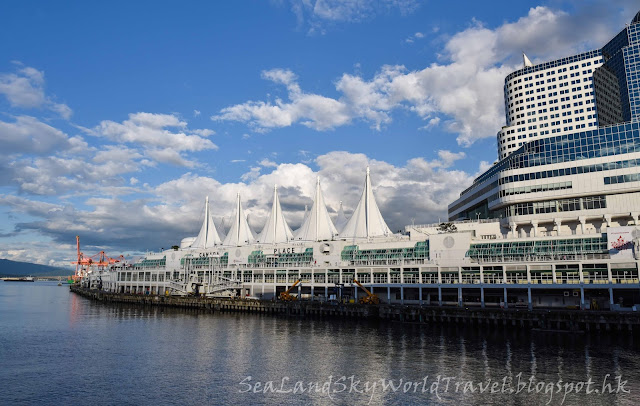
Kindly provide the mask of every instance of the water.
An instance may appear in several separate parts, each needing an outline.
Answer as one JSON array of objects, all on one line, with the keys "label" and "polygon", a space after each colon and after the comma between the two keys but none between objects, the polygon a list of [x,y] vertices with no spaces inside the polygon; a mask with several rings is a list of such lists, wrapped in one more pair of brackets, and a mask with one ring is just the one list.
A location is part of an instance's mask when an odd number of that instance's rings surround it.
[{"label": "water", "polygon": [[[91,405],[202,404],[419,404],[473,405],[477,404],[526,405],[562,404],[564,393],[568,390],[564,405],[640,404],[640,368],[638,339],[625,332],[609,336],[548,335],[489,328],[473,329],[405,324],[315,320],[241,314],[215,314],[109,305],[93,302],[70,293],[67,286],[58,287],[56,282],[15,283],[0,282],[0,405],[27,404]],[[615,375],[627,381],[624,390],[631,393],[599,394],[574,393],[579,383],[592,378],[590,389],[601,389],[605,374],[611,374],[612,389],[616,390]],[[537,394],[535,383],[556,385],[561,378],[560,393],[544,393],[545,387]],[[275,393],[284,378],[283,391],[293,390],[295,381],[302,381],[306,387],[303,393]],[[498,382],[497,392],[491,393],[491,385],[481,394],[477,385]],[[523,387],[518,394],[500,393],[517,387],[519,373]],[[397,390],[382,387],[382,380],[393,379]],[[309,391],[309,383],[318,383],[318,390]],[[359,384],[350,390],[351,375]],[[437,374],[441,376],[440,385],[434,390]],[[536,378],[529,393],[529,378]],[[470,393],[469,380],[474,385],[475,393]],[[514,384],[503,388],[503,379]],[[274,387],[262,390],[269,380]],[[443,378],[451,377],[448,389]]]}]

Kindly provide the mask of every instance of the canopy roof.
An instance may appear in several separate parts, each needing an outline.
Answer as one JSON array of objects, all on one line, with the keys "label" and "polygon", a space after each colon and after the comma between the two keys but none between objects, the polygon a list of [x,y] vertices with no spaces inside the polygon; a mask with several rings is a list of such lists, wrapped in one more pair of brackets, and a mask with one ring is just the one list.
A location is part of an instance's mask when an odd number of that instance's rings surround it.
[{"label": "canopy roof", "polygon": [[237,194],[237,201],[236,205],[235,218],[226,237],[223,242],[223,245],[228,246],[241,246],[254,243],[255,237],[247,221],[247,219],[242,208],[240,194]]},{"label": "canopy roof", "polygon": [[296,232],[294,236],[295,240],[310,241],[332,240],[338,233],[328,213],[321,189],[319,176],[316,183],[316,190],[313,204],[302,225]]},{"label": "canopy roof", "polygon": [[383,218],[380,212],[374,197],[371,185],[369,168],[367,166],[364,189],[359,202],[351,217],[340,233],[340,238],[348,239],[355,238],[365,238],[391,235],[392,233]]},{"label": "canopy roof", "polygon": [[262,231],[258,237],[257,242],[266,244],[275,243],[284,243],[293,240],[293,234],[287,223],[280,205],[279,198],[277,191],[277,186],[274,186],[274,195],[271,213]]},{"label": "canopy roof", "polygon": [[347,224],[348,220],[344,213],[342,201],[340,201],[339,209],[338,212],[335,223],[335,226],[339,233],[340,232],[341,232],[345,225]]},{"label": "canopy roof", "polygon": [[208,195],[205,200],[205,213],[204,220],[198,235],[189,247],[192,248],[198,248],[205,249],[213,247],[222,243],[222,241],[218,233],[214,223],[213,218],[210,212]]}]

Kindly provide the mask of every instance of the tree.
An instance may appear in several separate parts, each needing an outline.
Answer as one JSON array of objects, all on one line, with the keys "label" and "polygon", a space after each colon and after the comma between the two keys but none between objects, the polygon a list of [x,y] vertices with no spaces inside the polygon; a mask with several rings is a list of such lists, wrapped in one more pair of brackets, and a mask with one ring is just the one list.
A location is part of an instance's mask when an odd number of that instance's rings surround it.
[{"label": "tree", "polygon": [[437,229],[439,233],[452,233],[457,231],[457,227],[453,223],[447,222],[442,222],[444,223],[440,223]]}]

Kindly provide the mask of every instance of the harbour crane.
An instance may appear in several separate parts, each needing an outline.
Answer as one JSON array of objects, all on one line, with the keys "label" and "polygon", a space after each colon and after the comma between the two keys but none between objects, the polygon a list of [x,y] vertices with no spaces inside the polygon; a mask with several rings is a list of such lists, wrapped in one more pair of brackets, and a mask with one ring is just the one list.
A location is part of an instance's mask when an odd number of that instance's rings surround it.
[{"label": "harbour crane", "polygon": [[76,282],[80,280],[90,272],[93,265],[99,269],[103,269],[113,264],[124,261],[124,256],[121,255],[117,258],[109,258],[103,250],[92,256],[85,256],[85,254],[80,251],[80,237],[76,235],[77,256],[77,260],[70,263],[77,265],[73,279]]},{"label": "harbour crane", "polygon": [[298,298],[290,294],[291,290],[295,287],[300,283],[300,279],[296,280],[293,285],[285,291],[280,294],[280,300],[285,301],[294,301]]},{"label": "harbour crane", "polygon": [[367,295],[366,297],[363,297],[359,299],[359,303],[362,304],[371,304],[378,305],[380,302],[379,297],[371,292],[367,289],[359,282],[355,279],[353,279],[353,282],[357,284]]}]

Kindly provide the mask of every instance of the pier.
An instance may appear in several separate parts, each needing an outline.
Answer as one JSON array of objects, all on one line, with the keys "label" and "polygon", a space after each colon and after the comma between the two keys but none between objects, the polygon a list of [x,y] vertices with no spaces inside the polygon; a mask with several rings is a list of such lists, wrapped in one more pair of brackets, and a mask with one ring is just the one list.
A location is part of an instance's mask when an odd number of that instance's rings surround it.
[{"label": "pier", "polygon": [[383,320],[397,322],[428,325],[441,324],[453,324],[492,328],[514,328],[542,332],[624,332],[628,334],[640,332],[640,313],[634,312],[552,309],[533,309],[467,308],[439,306],[420,306],[389,304],[375,305],[366,305],[350,303],[331,303],[315,301],[298,301],[290,302],[243,299],[210,298],[190,296],[133,295],[85,289],[78,285],[70,285],[71,291],[86,298],[106,303],[115,303],[174,308],[191,309],[210,313],[221,312],[235,312],[304,317],[360,319],[367,320]]}]

